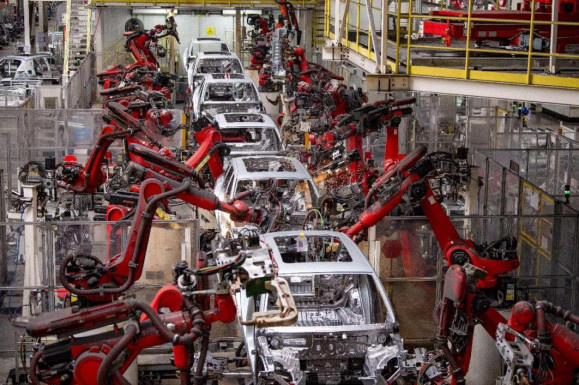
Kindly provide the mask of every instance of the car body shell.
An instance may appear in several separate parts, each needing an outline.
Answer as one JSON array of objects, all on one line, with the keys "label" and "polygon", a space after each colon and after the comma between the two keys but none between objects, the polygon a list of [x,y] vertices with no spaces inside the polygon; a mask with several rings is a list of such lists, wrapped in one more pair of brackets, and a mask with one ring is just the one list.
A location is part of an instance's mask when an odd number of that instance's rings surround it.
[{"label": "car body shell", "polygon": [[243,66],[239,58],[235,53],[227,52],[199,52],[196,56],[190,60],[187,66],[187,75],[189,88],[192,90],[199,84],[204,76],[213,73],[225,73],[225,69],[220,69],[213,72],[208,72],[204,70],[204,63],[211,61],[218,61],[229,62],[231,70],[227,73],[236,73],[243,74]]},{"label": "car body shell", "polygon": [[[270,376],[266,380],[275,379],[275,375],[266,371],[273,368],[272,363],[283,364],[288,373],[299,373],[293,380],[297,385],[306,383],[306,377],[300,368],[308,364],[296,358],[298,350],[301,358],[308,354],[303,351],[319,347],[282,348],[285,352],[263,349],[264,341],[276,338],[284,341],[320,341],[337,339],[336,345],[354,338],[370,338],[380,333],[390,333],[389,342],[381,344],[375,342],[366,352],[365,363],[374,373],[359,379],[364,384],[384,383],[388,379],[392,384],[400,372],[394,369],[387,379],[379,378],[378,371],[388,363],[400,366],[405,353],[402,346],[402,341],[397,330],[397,324],[393,309],[386,292],[378,276],[356,244],[344,234],[331,231],[298,231],[273,232],[261,235],[261,242],[268,247],[277,267],[278,276],[285,279],[289,282],[295,300],[301,294],[292,289],[292,277],[341,275],[346,274],[363,277],[376,288],[374,301],[381,300],[385,306],[384,322],[380,324],[371,324],[328,326],[288,326],[261,328],[251,325],[242,325],[245,321],[250,320],[255,312],[267,311],[267,301],[262,298],[256,306],[255,298],[247,297],[245,293],[237,293],[238,318],[241,322],[241,328],[248,355],[249,364],[254,374],[254,383],[265,383],[260,376]],[[285,238],[297,238],[301,236],[306,238],[315,237],[327,237],[336,238],[346,249],[352,260],[347,262],[321,262],[285,263],[281,255],[276,239]],[[348,352],[339,359],[348,361]]]},{"label": "car body shell", "polygon": [[[284,149],[281,136],[278,128],[274,121],[266,114],[256,113],[227,113],[215,115],[213,125],[220,130],[223,136],[223,142],[229,145],[231,150],[230,155],[232,157],[252,155],[279,155]],[[263,139],[258,142],[251,143],[235,141],[227,141],[228,137],[238,134],[240,131],[253,133]]]},{"label": "car body shell", "polygon": [[185,50],[183,56],[183,68],[188,68],[190,61],[194,59],[200,52],[229,52],[231,51],[229,46],[226,42],[219,38],[203,37],[205,38],[193,38]]},{"label": "car body shell", "polygon": [[[254,181],[256,182],[271,179],[282,180],[287,181],[306,182],[309,188],[311,204],[315,205],[319,198],[319,193],[311,176],[302,164],[297,159],[283,156],[242,156],[229,159],[227,163],[223,174],[215,182],[214,192],[217,197],[222,200],[228,200],[238,193],[238,189],[240,182]],[[248,171],[245,165],[245,160],[257,160],[265,162],[289,162],[296,171]],[[239,228],[243,226],[232,222],[228,214],[220,212],[215,212],[217,227],[221,234],[225,235],[234,228]],[[297,214],[305,216],[305,212],[299,211]]]},{"label": "car body shell", "polygon": [[[208,115],[212,117],[220,113],[235,112],[264,112],[264,107],[258,90],[251,78],[243,74],[211,74],[204,77],[200,85],[196,87],[192,95],[192,119],[195,120],[204,115]],[[217,87],[221,87],[230,89],[239,88],[247,91],[248,96],[242,96],[230,94],[224,94],[222,98],[228,100],[220,100],[213,97],[210,92]]]},{"label": "car body shell", "polygon": [[12,55],[0,58],[0,74],[2,79],[12,79],[16,81],[41,80],[56,83],[60,81],[62,69],[57,63],[54,57],[49,54],[42,53],[35,55]]}]

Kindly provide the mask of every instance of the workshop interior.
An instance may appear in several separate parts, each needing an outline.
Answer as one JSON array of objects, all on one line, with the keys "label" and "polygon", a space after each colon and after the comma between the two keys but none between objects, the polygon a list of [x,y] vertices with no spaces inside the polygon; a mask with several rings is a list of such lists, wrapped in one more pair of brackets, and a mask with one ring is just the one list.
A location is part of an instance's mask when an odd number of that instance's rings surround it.
[{"label": "workshop interior", "polygon": [[579,0],[1,0],[0,17],[0,383],[40,385],[579,385]]}]

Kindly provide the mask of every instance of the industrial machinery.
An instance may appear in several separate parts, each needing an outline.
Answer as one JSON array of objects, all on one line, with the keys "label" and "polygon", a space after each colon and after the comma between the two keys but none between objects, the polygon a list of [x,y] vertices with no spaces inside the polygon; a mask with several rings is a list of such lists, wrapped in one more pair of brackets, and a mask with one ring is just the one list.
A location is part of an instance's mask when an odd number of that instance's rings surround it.
[{"label": "industrial machinery", "polygon": [[164,25],[157,25],[153,28],[149,30],[128,31],[124,33],[126,40],[125,46],[126,50],[132,54],[135,62],[126,66],[116,65],[96,75],[103,87],[105,89],[118,87],[125,79],[130,80],[140,75],[141,72],[157,71],[160,68],[158,62],[152,51],[154,49],[160,57],[164,57],[166,53],[163,47],[157,44],[159,39],[168,36],[173,36],[179,43],[179,37],[176,24],[173,16],[169,16]]},{"label": "industrial machinery", "polygon": [[[437,10],[431,11],[430,15],[436,17],[432,20],[424,20],[423,25],[423,31],[425,35],[432,35],[441,36],[447,46],[451,45],[453,39],[465,40],[467,36],[465,23],[455,18],[489,19],[493,22],[474,21],[469,32],[470,40],[480,46],[482,45],[510,50],[528,50],[530,45],[534,51],[549,51],[551,28],[549,24],[534,24],[532,36],[529,28],[532,16],[535,21],[551,21],[551,0],[533,2],[525,0],[520,10],[457,10]],[[568,46],[576,45],[579,41],[579,33],[573,25],[562,25],[558,27],[556,53],[566,53]],[[579,11],[576,1],[570,0],[558,2],[558,22],[577,22],[579,18]],[[538,8],[532,13],[531,4],[538,3]],[[527,24],[510,22],[513,20],[523,22],[527,20]]]},{"label": "industrial machinery", "polygon": [[577,379],[579,335],[563,324],[550,322],[547,318],[547,314],[559,317],[577,326],[579,322],[578,316],[546,301],[540,301],[534,306],[528,302],[519,302],[513,307],[510,319],[506,319],[492,307],[489,300],[480,289],[487,276],[485,271],[467,262],[464,266],[452,265],[446,274],[442,301],[435,313],[437,321],[437,337],[442,350],[452,369],[452,384],[463,384],[470,365],[473,340],[473,329],[475,324],[480,324],[492,338],[496,338],[496,344],[506,366],[506,373],[496,383],[501,384],[574,384]]},{"label": "industrial machinery", "polygon": [[174,197],[181,199],[191,204],[207,210],[218,210],[226,212],[235,220],[251,222],[260,225],[264,219],[265,214],[262,210],[249,208],[244,202],[238,199],[228,203],[220,200],[209,191],[202,190],[194,186],[191,180],[177,182],[169,178],[165,178],[151,170],[143,170],[146,176],[154,179],[145,180],[139,187],[139,199],[136,207],[128,245],[122,253],[103,263],[98,258],[88,255],[71,255],[64,259],[60,266],[59,277],[62,284],[68,291],[91,302],[107,302],[117,298],[130,288],[141,275],[154,214],[158,206],[168,199]]},{"label": "industrial machinery", "polygon": [[[268,250],[260,245],[258,238],[244,237],[226,241],[213,254],[214,265],[191,268],[184,262],[180,262],[173,268],[174,282],[160,289],[150,305],[134,300],[127,299],[80,310],[74,307],[44,314],[32,320],[25,326],[29,335],[33,337],[57,336],[58,340],[52,343],[40,344],[30,363],[30,380],[34,385],[42,383],[90,385],[127,384],[123,374],[143,349],[171,343],[173,351],[173,361],[183,384],[200,384],[203,378],[208,351],[210,327],[214,322],[230,323],[236,319],[235,293],[239,293],[248,299],[269,291],[274,292],[278,302],[266,312],[253,314],[244,324],[260,327],[289,326],[297,320],[297,312],[286,280],[277,276]],[[219,281],[213,289],[205,285],[209,276],[219,275]],[[201,338],[201,351],[195,360],[194,343]],[[214,297],[212,306],[210,296]]]}]

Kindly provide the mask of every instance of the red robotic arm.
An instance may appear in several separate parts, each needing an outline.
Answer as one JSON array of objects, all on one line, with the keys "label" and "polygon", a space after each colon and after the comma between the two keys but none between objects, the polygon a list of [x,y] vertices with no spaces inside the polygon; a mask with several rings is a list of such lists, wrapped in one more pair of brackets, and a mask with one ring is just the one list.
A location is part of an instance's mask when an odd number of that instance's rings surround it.
[{"label": "red robotic arm", "polygon": [[[373,187],[367,197],[366,208],[354,225],[348,229],[343,229],[349,237],[353,237],[365,229],[375,225],[402,203],[407,203],[413,206],[419,204],[427,218],[436,237],[445,259],[448,265],[471,263],[478,268],[487,271],[486,278],[477,281],[477,288],[496,288],[498,276],[502,275],[517,268],[519,264],[518,259],[494,259],[481,256],[471,240],[463,240],[458,233],[433,193],[428,181],[428,177],[435,168],[428,159],[418,162],[426,152],[426,148],[422,145],[403,159],[396,168],[386,173],[375,182]],[[375,194],[379,197],[369,208],[368,203]]]},{"label": "red robotic arm", "polygon": [[[576,378],[576,370],[579,365],[579,356],[577,352],[579,345],[579,335],[564,325],[547,321],[545,314],[549,313],[572,323],[579,324],[579,316],[545,301],[539,301],[535,307],[529,302],[522,301],[515,304],[508,321],[491,306],[490,302],[478,288],[476,281],[485,277],[486,272],[466,262],[463,266],[452,265],[446,273],[442,300],[435,313],[437,325],[436,334],[442,350],[452,369],[452,384],[465,384],[465,376],[469,370],[473,340],[473,331],[475,323],[479,323],[492,338],[497,340],[497,346],[505,360],[508,376],[502,378],[502,384],[514,383],[511,377],[519,369],[518,377],[521,384],[533,382],[539,384],[572,384]],[[512,342],[516,336],[527,346],[517,345],[518,341]],[[524,350],[532,354],[531,360],[526,359]],[[504,330],[508,331],[509,335],[505,336]],[[546,373],[550,373],[550,379]]]},{"label": "red robotic arm", "polygon": [[[102,305],[79,311],[75,307],[44,314],[32,321],[26,329],[32,337],[43,337],[51,335],[58,335],[60,340],[41,349],[32,358],[30,368],[30,377],[32,384],[38,385],[42,382],[52,384],[95,385],[126,384],[123,374],[142,350],[170,342],[173,346],[174,363],[185,383],[190,383],[190,371],[193,364],[194,349],[193,344],[198,337],[203,336],[207,328],[214,322],[219,321],[227,324],[235,319],[235,305],[231,296],[227,290],[215,293],[215,307],[204,311],[187,300],[173,284],[162,289],[159,293],[166,297],[170,291],[171,302],[163,306],[176,307],[172,312],[160,315],[148,305],[134,300],[129,300]],[[113,324],[113,330],[98,333],[85,337],[72,336],[74,334]],[[136,312],[142,312],[144,317],[136,318]],[[115,325],[121,322],[125,322],[123,329]],[[158,295],[153,302],[158,302]]]},{"label": "red robotic arm", "polygon": [[94,193],[106,181],[106,175],[102,168],[108,149],[117,139],[123,139],[130,143],[138,143],[159,149],[158,143],[145,142],[137,139],[133,136],[140,131],[151,141],[155,141],[146,132],[145,127],[155,126],[158,130],[170,122],[172,118],[170,111],[164,109],[160,110],[152,109],[150,102],[142,101],[129,108],[115,102],[109,102],[107,106],[110,114],[102,117],[108,124],[102,130],[84,168],[78,163],[64,162],[61,166],[61,178],[57,182],[58,187],[77,193]]},{"label": "red robotic arm", "polygon": [[135,216],[130,233],[128,244],[124,251],[107,262],[103,263],[95,257],[83,255],[76,256],[72,255],[66,258],[61,262],[59,276],[62,285],[69,291],[92,302],[107,302],[121,295],[132,286],[135,281],[139,279],[142,271],[154,214],[159,204],[172,197],[176,197],[194,205],[209,210],[220,210],[228,213],[237,220],[260,224],[264,216],[262,212],[252,210],[242,201],[236,201],[231,204],[221,201],[212,193],[192,186],[190,180],[180,183],[165,177],[151,170],[147,170],[147,176],[152,175],[166,183],[153,179],[147,180],[141,184]]}]

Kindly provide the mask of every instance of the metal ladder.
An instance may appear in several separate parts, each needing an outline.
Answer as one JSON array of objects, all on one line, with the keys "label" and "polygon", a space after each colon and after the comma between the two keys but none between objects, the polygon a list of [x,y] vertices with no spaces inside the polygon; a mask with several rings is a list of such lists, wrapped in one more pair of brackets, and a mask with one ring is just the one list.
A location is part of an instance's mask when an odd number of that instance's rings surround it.
[{"label": "metal ladder", "polygon": [[64,75],[70,76],[75,72],[82,61],[90,51],[91,26],[92,20],[92,12],[87,0],[67,0],[66,23],[66,39],[65,41],[63,71]]},{"label": "metal ladder", "polygon": [[326,6],[324,0],[316,4],[313,11],[312,41],[314,46],[325,46],[325,40],[324,36],[325,30],[325,10]]}]

